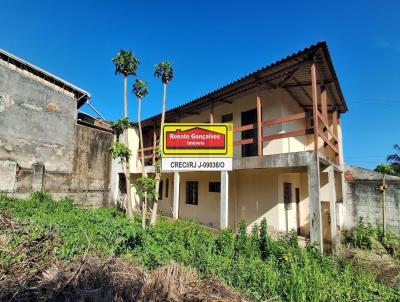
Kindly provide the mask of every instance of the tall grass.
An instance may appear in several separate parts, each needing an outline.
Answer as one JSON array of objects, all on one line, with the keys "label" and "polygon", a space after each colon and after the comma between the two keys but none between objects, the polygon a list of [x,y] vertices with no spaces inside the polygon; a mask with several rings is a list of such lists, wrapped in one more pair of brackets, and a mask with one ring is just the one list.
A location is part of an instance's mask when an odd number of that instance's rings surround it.
[{"label": "tall grass", "polygon": [[215,235],[192,221],[170,221],[162,219],[154,226],[142,231],[139,218],[132,223],[116,209],[105,208],[94,210],[86,210],[75,206],[71,200],[66,199],[56,202],[42,194],[37,194],[26,200],[19,200],[0,197],[0,212],[9,213],[14,220],[24,224],[25,232],[21,235],[13,237],[9,245],[52,231],[58,234],[60,242],[54,252],[59,258],[70,259],[86,251],[92,251],[105,256],[111,253],[132,259],[150,270],[174,260],[196,269],[200,276],[204,277],[212,275],[257,301],[264,301],[270,299],[274,301],[400,301],[399,290],[376,282],[373,275],[365,271],[354,268],[346,261],[337,257],[322,255],[313,245],[303,249],[298,246],[296,234],[291,233],[276,240],[268,236],[266,220],[254,228],[250,235],[246,234],[244,221],[240,223],[238,235],[229,230],[225,230]]},{"label": "tall grass", "polygon": [[374,225],[365,219],[361,218],[360,219],[355,229],[351,231],[344,231],[342,239],[343,243],[347,244],[352,247],[371,250],[374,244],[374,241],[379,242],[394,259],[400,262],[400,239],[397,235],[390,231],[383,232],[382,227],[378,225]]}]

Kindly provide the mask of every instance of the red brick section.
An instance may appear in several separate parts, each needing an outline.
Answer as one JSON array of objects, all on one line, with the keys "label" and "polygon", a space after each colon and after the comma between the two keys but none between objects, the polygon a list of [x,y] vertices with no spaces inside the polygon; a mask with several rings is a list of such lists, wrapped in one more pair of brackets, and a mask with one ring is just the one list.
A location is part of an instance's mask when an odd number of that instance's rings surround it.
[{"label": "red brick section", "polygon": [[348,170],[347,169],[344,173],[345,177],[345,180],[348,181],[354,181],[354,179],[350,171]]},{"label": "red brick section", "polygon": [[48,111],[56,111],[57,109],[57,105],[53,103],[49,103],[46,107]]}]

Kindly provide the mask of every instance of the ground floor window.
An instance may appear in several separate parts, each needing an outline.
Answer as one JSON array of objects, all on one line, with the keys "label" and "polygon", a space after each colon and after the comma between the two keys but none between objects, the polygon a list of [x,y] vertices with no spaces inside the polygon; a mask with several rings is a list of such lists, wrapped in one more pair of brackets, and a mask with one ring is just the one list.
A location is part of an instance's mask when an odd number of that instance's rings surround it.
[{"label": "ground floor window", "polygon": [[219,182],[209,182],[209,192],[221,192],[221,183]]},{"label": "ground floor window", "polygon": [[127,192],[127,184],[125,174],[121,173],[118,173],[119,181],[119,193],[122,194],[126,194]]},{"label": "ground floor window", "polygon": [[167,177],[166,182],[165,197],[168,198],[169,188],[169,177],[168,179]]},{"label": "ground floor window", "polygon": [[284,188],[283,186],[284,192],[283,191],[284,199],[284,205],[286,210],[290,210],[292,207],[292,183],[286,182],[284,182]]},{"label": "ground floor window", "polygon": [[161,180],[159,184],[158,199],[159,200],[163,199],[162,198],[163,188],[163,181]]},{"label": "ground floor window", "polygon": [[186,184],[186,204],[198,205],[198,182],[196,181],[187,181]]}]

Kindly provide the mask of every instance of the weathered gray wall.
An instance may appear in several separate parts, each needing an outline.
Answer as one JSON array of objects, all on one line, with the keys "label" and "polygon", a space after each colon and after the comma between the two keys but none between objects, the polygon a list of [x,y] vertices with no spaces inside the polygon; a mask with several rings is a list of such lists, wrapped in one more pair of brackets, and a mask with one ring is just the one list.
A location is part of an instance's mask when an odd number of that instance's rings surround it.
[{"label": "weathered gray wall", "polygon": [[4,105],[0,107],[0,158],[16,160],[19,166],[25,168],[31,168],[35,162],[46,162],[46,171],[72,172],[74,132],[77,112],[76,100],[72,97],[43,84],[36,80],[0,64],[0,103]]},{"label": "weathered gray wall", "polygon": [[[354,228],[357,224],[361,216],[374,224],[382,225],[382,194],[379,189],[382,184],[382,174],[370,170],[352,167],[346,167],[345,175],[346,179],[345,183],[347,192],[345,210],[345,227],[348,229]],[[388,187],[386,191],[385,214],[386,218],[385,221],[387,228],[400,235],[400,177],[386,176],[386,183]]]},{"label": "weathered gray wall", "polygon": [[77,110],[77,103],[72,95],[53,88],[46,83],[0,64],[0,190],[20,197],[24,197],[33,191],[44,190],[56,198],[67,196],[86,206],[96,206],[107,205],[109,198],[109,182],[111,163],[111,157],[108,151],[113,139],[113,135],[107,132],[76,124]]}]

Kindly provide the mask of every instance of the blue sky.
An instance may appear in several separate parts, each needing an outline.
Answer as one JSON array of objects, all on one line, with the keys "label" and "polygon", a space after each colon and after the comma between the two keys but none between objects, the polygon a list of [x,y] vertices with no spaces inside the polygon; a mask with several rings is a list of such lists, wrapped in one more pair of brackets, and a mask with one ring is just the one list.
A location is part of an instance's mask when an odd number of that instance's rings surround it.
[{"label": "blue sky", "polygon": [[[321,40],[327,41],[349,110],[342,118],[344,134],[344,148],[346,163],[372,168],[385,160],[386,155],[393,152],[392,145],[400,142],[399,120],[400,106],[400,1],[394,1],[179,1],[36,1],[2,0],[0,14],[0,47],[92,93],[92,103],[106,118],[114,120],[122,116],[122,78],[115,76],[111,59],[119,49],[131,49],[142,60],[138,75],[149,82],[149,96],[144,100],[143,116],[148,117],[161,111],[161,82],[153,77],[153,64],[167,59],[174,63],[175,79],[168,88],[167,107],[170,108],[190,100],[232,81],[241,76]],[[130,95],[130,118],[136,121],[136,100]],[[89,114],[91,109],[84,108]]]}]

